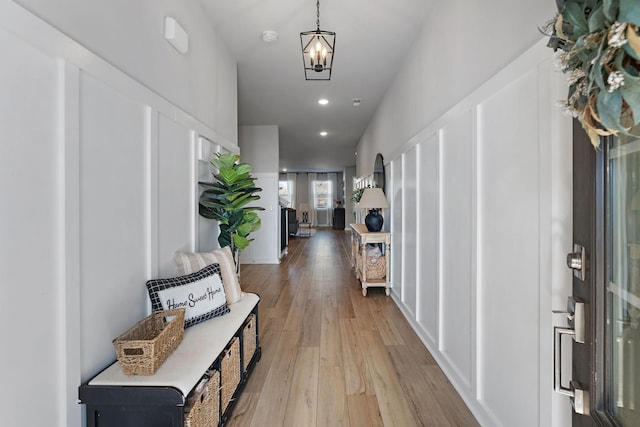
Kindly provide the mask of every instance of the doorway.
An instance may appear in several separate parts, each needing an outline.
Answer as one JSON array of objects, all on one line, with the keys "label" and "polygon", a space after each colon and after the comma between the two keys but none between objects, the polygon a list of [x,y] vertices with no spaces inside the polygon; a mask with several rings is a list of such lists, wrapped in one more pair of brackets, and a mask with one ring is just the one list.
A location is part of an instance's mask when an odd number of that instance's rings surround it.
[{"label": "doorway", "polygon": [[[572,303],[574,309],[579,306],[584,310],[584,317],[575,310],[570,316],[574,339],[572,346],[573,356],[572,381],[566,393],[571,395],[574,410],[572,426],[640,426],[640,284],[640,139],[623,136],[601,137],[601,145],[597,150],[592,147],[586,134],[576,120],[574,124],[573,151],[573,195],[574,251],[567,257],[567,262],[574,270]],[[585,333],[579,337],[582,325]]]}]

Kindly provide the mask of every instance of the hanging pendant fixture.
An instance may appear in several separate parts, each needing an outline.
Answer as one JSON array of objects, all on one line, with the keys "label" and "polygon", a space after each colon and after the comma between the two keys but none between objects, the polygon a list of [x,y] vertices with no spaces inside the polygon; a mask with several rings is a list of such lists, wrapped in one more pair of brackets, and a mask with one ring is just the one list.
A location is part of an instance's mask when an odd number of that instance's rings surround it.
[{"label": "hanging pendant fixture", "polygon": [[319,0],[316,1],[317,13],[316,30],[304,32],[300,32],[303,61],[305,76],[305,80],[330,80],[331,76],[334,53],[336,33],[328,31],[321,31],[320,24]]}]

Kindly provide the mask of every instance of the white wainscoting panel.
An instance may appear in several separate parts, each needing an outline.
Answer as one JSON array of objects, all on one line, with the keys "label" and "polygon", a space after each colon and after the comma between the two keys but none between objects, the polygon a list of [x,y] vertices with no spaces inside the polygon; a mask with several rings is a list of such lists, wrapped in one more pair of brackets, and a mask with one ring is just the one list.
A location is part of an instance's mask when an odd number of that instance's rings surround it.
[{"label": "white wainscoting panel", "polygon": [[195,251],[195,227],[196,205],[194,189],[195,173],[195,162],[194,143],[190,129],[183,125],[174,121],[162,114],[158,114],[158,252],[158,273],[161,278],[175,277],[177,271],[173,257],[176,251]]},{"label": "white wainscoting panel", "polygon": [[[65,364],[63,347],[59,344],[63,334],[65,277],[62,273],[65,260],[62,250],[60,225],[64,223],[64,210],[63,174],[61,170],[63,147],[58,137],[57,116],[59,74],[56,60],[34,49],[23,41],[0,28],[0,50],[3,56],[3,62],[0,68],[0,180],[0,271],[2,275],[2,307],[0,311],[3,339],[2,362],[5,367],[2,376],[5,392],[0,408],[4,414],[2,423],[8,425],[42,425],[33,413],[39,411],[49,414],[59,413],[65,409],[55,397],[65,393],[64,378],[59,378],[59,371]],[[35,379],[34,372],[38,374],[37,385],[29,380]],[[41,402],[34,411],[34,401]],[[61,420],[49,420],[53,423]]]},{"label": "white wainscoting panel", "polygon": [[[543,43],[539,43],[438,119],[428,125],[396,152],[390,155],[392,236],[392,258],[393,298],[481,424],[499,427],[570,426],[569,401],[556,396],[551,385],[553,363],[552,342],[554,320],[550,310],[560,308],[570,285],[563,267],[563,246],[570,244],[571,176],[571,123],[555,109],[555,101],[566,94],[561,74],[553,69],[550,53]],[[406,209],[417,208],[417,215],[414,219]],[[414,247],[413,236],[417,236],[415,256],[409,253]],[[416,167],[407,160],[416,158]]]},{"label": "white wainscoting panel", "polygon": [[481,218],[479,222],[478,261],[480,267],[478,300],[482,326],[480,332],[479,369],[483,374],[478,393],[483,404],[490,408],[505,425],[538,426],[539,345],[538,341],[539,291],[539,181],[537,76],[534,70],[521,76],[480,104],[478,159],[478,171],[480,182],[478,193],[478,210]]},{"label": "white wainscoting panel", "polygon": [[403,224],[416,224],[418,228],[416,233],[407,233],[403,235],[403,246],[402,251],[403,255],[403,290],[402,299],[406,309],[415,319],[417,288],[418,284],[417,279],[417,235],[419,232],[420,222],[418,220],[420,217],[417,212],[417,148],[414,146],[403,155],[403,198],[404,202],[403,213]]},{"label": "white wainscoting panel", "polygon": [[111,340],[146,316],[149,304],[144,282],[170,270],[175,249],[195,249],[197,242],[196,197],[198,193],[194,141],[197,134],[217,143],[213,149],[238,152],[237,138],[235,61],[221,57],[215,86],[222,89],[216,98],[220,130],[211,128],[74,41],[12,1],[0,0],[0,48],[5,58],[0,71],[0,191],[3,196],[0,227],[0,269],[3,273],[5,306],[0,317],[4,325],[19,323],[21,327],[3,330],[14,351],[5,352],[3,362],[12,368],[2,377],[6,389],[19,398],[0,402],[4,425],[83,426],[82,407],[78,402],[78,386],[116,359]]},{"label": "white wainscoting panel", "polygon": [[[219,232],[218,224],[215,220],[204,218],[197,214],[197,247],[199,251],[211,251],[219,247],[217,240]],[[210,162],[220,150],[220,146],[203,136],[199,136],[198,140],[200,145],[204,145],[208,146],[205,150],[209,155],[197,162],[197,182],[213,182],[213,166]],[[194,189],[197,204],[200,194],[204,188],[196,185]]]},{"label": "white wainscoting panel", "polygon": [[468,388],[471,383],[471,366],[472,360],[471,347],[474,330],[473,313],[473,302],[471,298],[471,244],[472,240],[471,219],[472,182],[471,171],[472,123],[470,111],[461,110],[451,116],[441,132],[440,197],[440,225],[441,229],[440,252],[440,296],[441,300],[439,325],[440,329],[440,350],[446,357],[462,383]]},{"label": "white wainscoting panel", "polygon": [[80,235],[81,263],[82,369],[83,380],[94,374],[113,360],[114,355],[111,340],[146,315],[140,302],[145,296],[144,286],[147,272],[147,179],[145,166],[148,154],[145,150],[146,128],[144,106],[129,99],[89,75],[82,73],[80,88],[80,207],[81,214]]},{"label": "white wainscoting panel", "polygon": [[439,292],[439,267],[438,263],[439,243],[439,209],[440,205],[439,196],[439,142],[438,133],[433,133],[417,145],[417,160],[418,164],[417,173],[418,190],[416,196],[418,207],[418,224],[417,257],[416,266],[418,270],[417,279],[418,288],[416,320],[422,328],[431,347],[437,347],[438,334]]},{"label": "white wainscoting panel", "polygon": [[402,175],[402,158],[398,158],[390,163],[391,189],[391,195],[387,195],[391,208],[391,222],[390,226],[391,236],[391,267],[392,293],[401,298],[403,294],[402,283],[403,247],[403,198]]}]

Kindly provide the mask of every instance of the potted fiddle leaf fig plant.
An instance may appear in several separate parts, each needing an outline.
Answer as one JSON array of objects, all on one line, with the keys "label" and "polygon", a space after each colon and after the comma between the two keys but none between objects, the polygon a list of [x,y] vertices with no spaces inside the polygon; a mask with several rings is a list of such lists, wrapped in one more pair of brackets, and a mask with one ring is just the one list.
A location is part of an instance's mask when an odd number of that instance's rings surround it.
[{"label": "potted fiddle leaf fig plant", "polygon": [[260,199],[260,195],[255,194],[263,190],[255,186],[255,178],[251,177],[252,166],[246,163],[239,163],[240,156],[233,153],[218,154],[210,162],[218,171],[214,175],[214,182],[198,182],[203,189],[199,199],[199,213],[202,217],[219,221],[219,229],[218,242],[221,247],[230,246],[236,262],[236,269],[239,265],[238,260],[239,252],[245,249],[253,239],[248,238],[249,234],[258,230],[261,224],[260,219],[256,211],[265,210],[261,207],[247,205],[252,202]]}]

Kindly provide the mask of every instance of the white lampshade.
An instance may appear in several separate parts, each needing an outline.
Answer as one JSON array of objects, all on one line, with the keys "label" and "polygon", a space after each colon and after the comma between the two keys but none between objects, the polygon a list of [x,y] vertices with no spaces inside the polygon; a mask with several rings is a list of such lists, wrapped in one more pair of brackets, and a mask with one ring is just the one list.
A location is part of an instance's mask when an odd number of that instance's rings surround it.
[{"label": "white lampshade", "polygon": [[388,208],[389,205],[384,193],[381,188],[366,188],[363,193],[358,205],[359,208],[368,209],[379,209]]},{"label": "white lampshade", "polygon": [[311,211],[311,207],[310,204],[306,203],[300,203],[298,206],[298,210],[299,210],[302,212],[309,212]]}]

